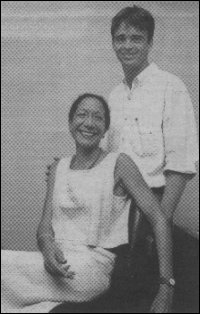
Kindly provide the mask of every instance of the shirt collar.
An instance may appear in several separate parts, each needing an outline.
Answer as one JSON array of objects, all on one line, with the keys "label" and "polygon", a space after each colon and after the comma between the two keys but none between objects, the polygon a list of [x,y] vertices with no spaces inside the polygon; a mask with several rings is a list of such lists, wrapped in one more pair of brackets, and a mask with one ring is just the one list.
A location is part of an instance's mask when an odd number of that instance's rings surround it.
[{"label": "shirt collar", "polygon": [[[158,71],[158,66],[154,63],[153,62],[149,64],[143,71],[139,73],[137,77],[133,80],[133,85],[138,86],[138,85],[142,85],[145,80],[146,82],[146,79],[151,79],[152,75],[156,72]],[[126,86],[127,85],[126,80],[124,77],[123,82]]]}]

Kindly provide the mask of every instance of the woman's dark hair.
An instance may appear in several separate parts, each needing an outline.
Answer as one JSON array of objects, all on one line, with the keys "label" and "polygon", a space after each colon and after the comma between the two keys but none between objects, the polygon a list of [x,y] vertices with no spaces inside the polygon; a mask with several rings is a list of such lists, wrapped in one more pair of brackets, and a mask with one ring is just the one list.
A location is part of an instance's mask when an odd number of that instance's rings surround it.
[{"label": "woman's dark hair", "polygon": [[153,17],[150,12],[146,10],[139,6],[134,5],[133,7],[127,7],[121,10],[112,20],[111,31],[112,39],[114,39],[114,36],[116,32],[120,26],[123,22],[128,26],[132,26],[142,31],[146,31],[148,36],[148,42],[151,42],[152,39],[154,34],[155,26],[155,22]]},{"label": "woman's dark hair", "polygon": [[85,93],[81,95],[73,102],[73,103],[70,109],[68,117],[70,123],[73,119],[74,115],[75,114],[80,103],[85,99],[90,98],[97,99],[103,105],[105,113],[105,124],[106,132],[109,128],[110,124],[110,111],[109,107],[107,103],[103,97],[95,94],[89,93]]}]

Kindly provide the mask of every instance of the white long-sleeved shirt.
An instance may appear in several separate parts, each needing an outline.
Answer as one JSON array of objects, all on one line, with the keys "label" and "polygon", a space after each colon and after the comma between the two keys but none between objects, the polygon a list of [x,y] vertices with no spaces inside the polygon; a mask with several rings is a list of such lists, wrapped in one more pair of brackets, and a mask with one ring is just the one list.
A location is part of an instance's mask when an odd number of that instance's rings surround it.
[{"label": "white long-sleeved shirt", "polygon": [[131,91],[128,87],[125,80],[112,91],[110,95],[109,102],[111,113],[111,126],[107,135],[102,144],[104,148],[110,151],[116,151],[123,152],[129,155],[137,165],[145,180],[150,187],[159,187],[165,185],[165,178],[164,174],[166,170],[171,170],[183,173],[196,173],[195,163],[198,159],[198,153],[197,134],[193,108],[189,94],[184,84],[179,78],[174,75],[159,69],[156,64],[152,63],[133,80]]}]

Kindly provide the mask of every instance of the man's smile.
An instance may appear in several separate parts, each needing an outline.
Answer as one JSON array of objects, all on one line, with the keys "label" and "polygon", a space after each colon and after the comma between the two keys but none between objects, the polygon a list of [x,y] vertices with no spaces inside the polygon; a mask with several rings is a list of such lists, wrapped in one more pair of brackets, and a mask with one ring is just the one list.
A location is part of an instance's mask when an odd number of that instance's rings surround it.
[{"label": "man's smile", "polygon": [[123,58],[128,59],[133,59],[134,58],[136,54],[126,54],[122,53]]}]

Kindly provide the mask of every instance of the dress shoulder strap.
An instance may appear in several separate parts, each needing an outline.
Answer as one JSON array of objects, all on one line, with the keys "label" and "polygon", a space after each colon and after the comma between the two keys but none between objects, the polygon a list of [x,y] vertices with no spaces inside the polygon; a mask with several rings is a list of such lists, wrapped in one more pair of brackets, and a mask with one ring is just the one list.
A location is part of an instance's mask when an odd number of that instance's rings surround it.
[{"label": "dress shoulder strap", "polygon": [[119,152],[111,152],[113,153],[109,153],[108,159],[106,164],[108,168],[114,172],[114,171],[118,157],[119,157]]}]

